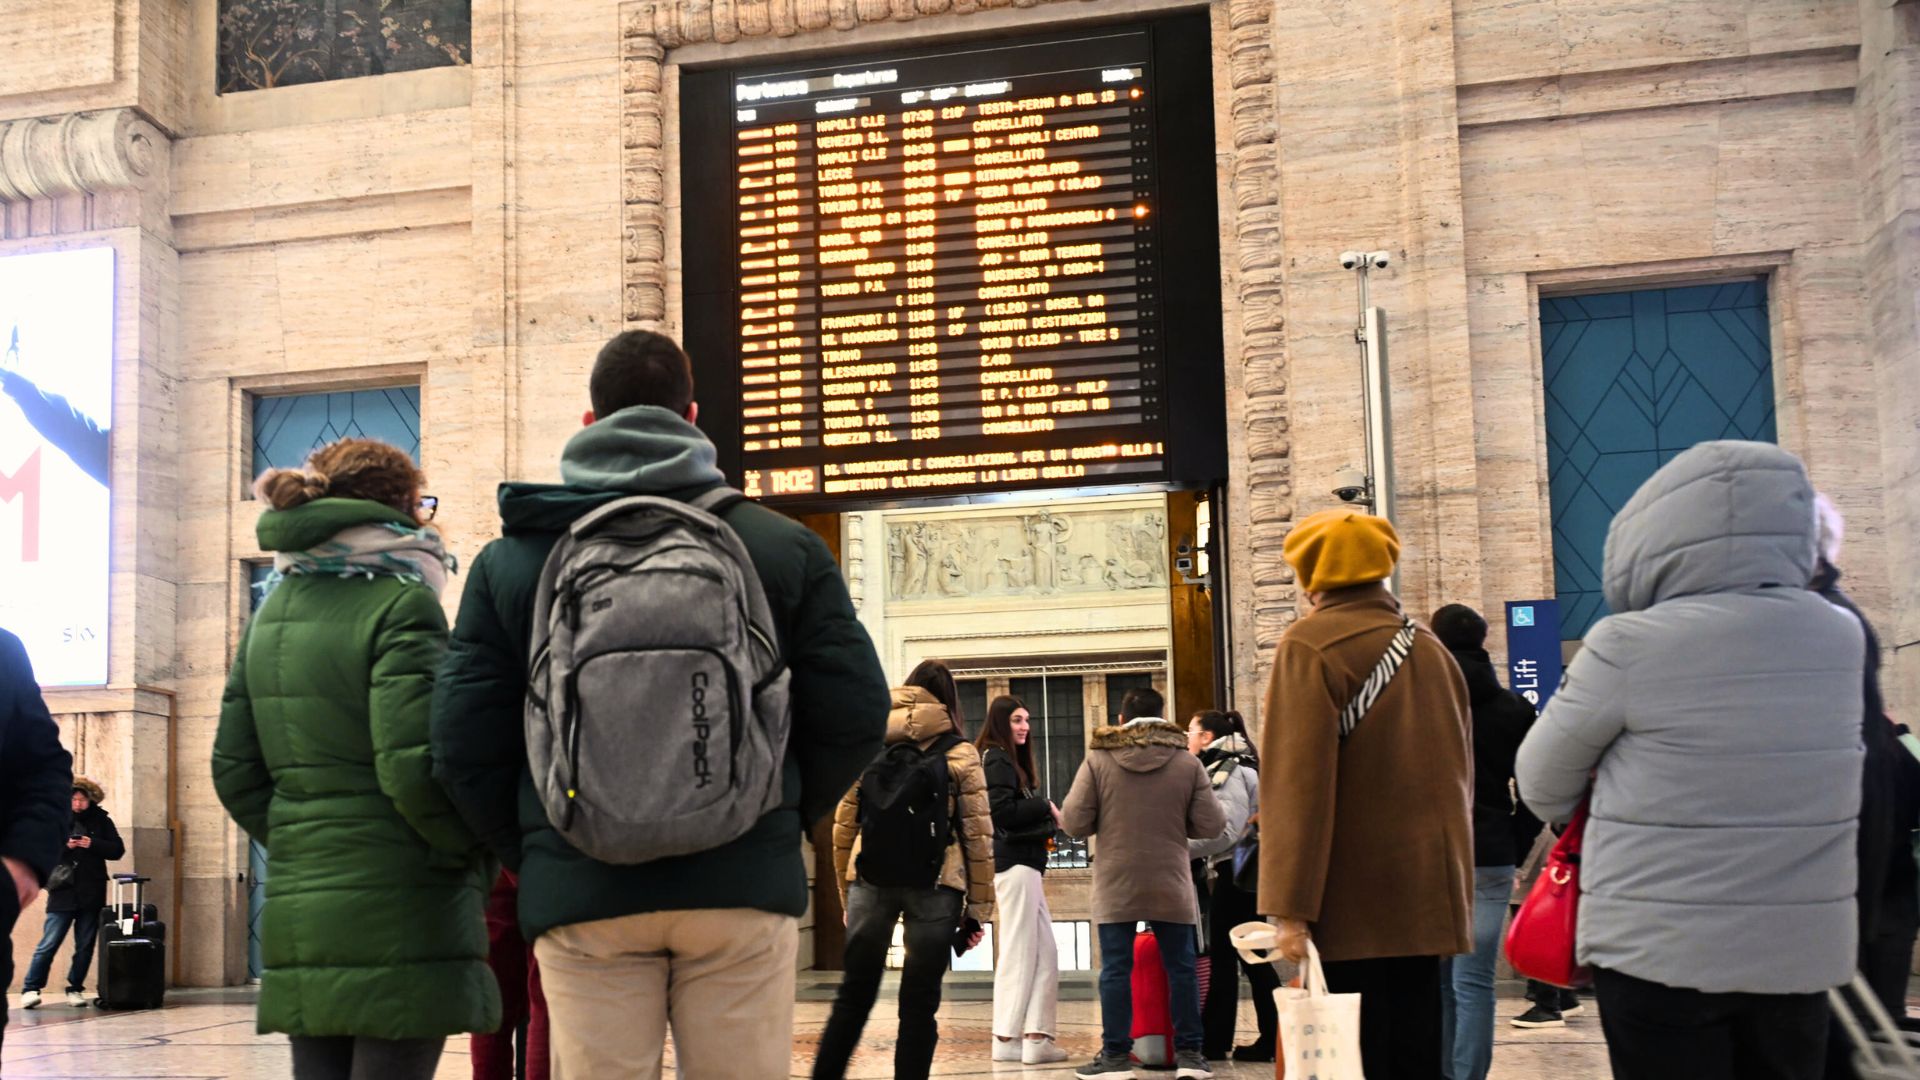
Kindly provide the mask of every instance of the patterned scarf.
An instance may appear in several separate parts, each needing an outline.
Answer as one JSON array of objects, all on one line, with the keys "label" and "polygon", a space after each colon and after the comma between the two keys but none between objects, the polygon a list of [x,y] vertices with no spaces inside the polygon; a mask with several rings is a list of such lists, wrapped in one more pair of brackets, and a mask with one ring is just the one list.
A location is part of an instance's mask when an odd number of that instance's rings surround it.
[{"label": "patterned scarf", "polygon": [[429,528],[410,528],[399,524],[383,523],[356,526],[343,530],[324,543],[306,551],[277,553],[273,573],[263,585],[268,594],[286,576],[299,574],[350,577],[388,576],[429,585],[438,595],[443,590],[449,574],[457,571],[457,561],[446,552],[440,534]]}]

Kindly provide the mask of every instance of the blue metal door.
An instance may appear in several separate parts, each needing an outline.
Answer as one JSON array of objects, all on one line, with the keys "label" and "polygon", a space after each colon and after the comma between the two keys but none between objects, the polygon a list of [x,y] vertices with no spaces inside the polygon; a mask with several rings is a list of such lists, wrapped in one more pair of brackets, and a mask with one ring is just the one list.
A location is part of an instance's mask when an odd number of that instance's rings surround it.
[{"label": "blue metal door", "polygon": [[1697,442],[1719,439],[1776,440],[1776,414],[1764,280],[1542,299],[1541,317],[1554,567],[1564,638],[1577,641],[1608,610],[1601,592],[1604,544],[1613,515],[1657,468]]}]

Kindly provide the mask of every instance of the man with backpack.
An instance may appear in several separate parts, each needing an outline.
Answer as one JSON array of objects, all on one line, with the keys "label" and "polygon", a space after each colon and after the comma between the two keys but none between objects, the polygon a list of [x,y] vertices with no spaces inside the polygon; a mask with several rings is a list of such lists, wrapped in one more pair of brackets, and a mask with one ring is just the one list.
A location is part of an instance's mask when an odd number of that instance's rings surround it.
[{"label": "man with backpack", "polygon": [[1257,910],[1277,919],[1282,954],[1296,961],[1306,958],[1309,937],[1324,961],[1327,986],[1335,994],[1361,994],[1360,1048],[1367,1080],[1430,1080],[1442,1071],[1441,959],[1472,951],[1472,749],[1467,688],[1460,668],[1439,639],[1405,615],[1386,583],[1398,560],[1400,542],[1390,522],[1348,508],[1311,514],[1293,526],[1282,552],[1312,610],[1287,628],[1278,645],[1262,722],[1260,779],[1262,834]]},{"label": "man with backpack", "polygon": [[589,379],[593,410],[561,455],[562,484],[505,483],[499,492],[504,534],[476,557],[435,688],[431,734],[435,773],[468,824],[519,877],[519,919],[535,950],[549,1007],[553,1080],[659,1076],[669,1026],[681,1077],[773,1078],[789,1074],[794,962],[809,891],[800,843],[880,747],[890,697],[883,673],[829,549],[811,530],[727,491],[712,445],[697,427],[690,362],[678,345],[658,333],[628,331],[602,348]]},{"label": "man with backpack", "polygon": [[944,664],[931,660],[920,663],[893,696],[884,753],[868,767],[837,809],[834,828],[834,870],[847,918],[845,970],[815,1061],[813,1080],[841,1080],[878,994],[895,925],[904,922],[904,953],[893,1077],[897,1080],[924,1080],[929,1074],[938,1038],[936,1019],[950,948],[957,954],[980,944],[983,923],[994,917],[993,826],[983,767],[977,748],[960,736],[962,720],[954,678]]},{"label": "man with backpack", "polygon": [[1150,924],[1169,980],[1177,1079],[1200,1080],[1213,1076],[1203,1052],[1203,1028],[1196,968],[1198,910],[1187,841],[1218,837],[1226,827],[1226,817],[1204,765],[1188,751],[1187,732],[1164,719],[1164,698],[1151,688],[1129,690],[1121,703],[1120,726],[1096,728],[1089,750],[1061,810],[1061,827],[1075,839],[1098,835],[1093,855],[1093,910],[1101,956],[1099,987],[1103,1032],[1102,1053],[1075,1073],[1084,1080],[1130,1080],[1133,1006],[1132,978],[1137,923]]}]

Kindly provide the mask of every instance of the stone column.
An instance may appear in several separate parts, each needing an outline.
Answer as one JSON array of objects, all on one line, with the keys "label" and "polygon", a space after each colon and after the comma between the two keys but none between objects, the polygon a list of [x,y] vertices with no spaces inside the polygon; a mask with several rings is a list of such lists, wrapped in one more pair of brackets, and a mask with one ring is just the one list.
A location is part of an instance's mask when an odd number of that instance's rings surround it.
[{"label": "stone column", "polygon": [[1920,3],[1861,0],[1861,69],[1854,103],[1862,182],[1864,266],[1871,317],[1871,336],[1878,404],[1890,610],[1878,626],[1886,652],[1883,685],[1892,714],[1907,719],[1920,699]]},{"label": "stone column", "polygon": [[[173,706],[177,570],[178,428],[176,417],[177,259],[166,209],[170,140],[132,108],[118,108],[0,122],[0,255],[107,246],[115,252],[112,434],[109,652],[107,682],[104,687],[49,690],[45,696],[80,772],[107,788],[106,805],[127,842],[128,855],[111,869],[153,877],[148,896],[176,929],[172,949],[194,948],[219,938],[181,920],[193,904],[182,891],[188,846],[180,823],[177,713]],[[15,961],[24,961],[35,934],[15,934]],[[33,906],[18,925],[37,927],[40,906]],[[217,833],[208,834],[207,857],[219,857]]]}]

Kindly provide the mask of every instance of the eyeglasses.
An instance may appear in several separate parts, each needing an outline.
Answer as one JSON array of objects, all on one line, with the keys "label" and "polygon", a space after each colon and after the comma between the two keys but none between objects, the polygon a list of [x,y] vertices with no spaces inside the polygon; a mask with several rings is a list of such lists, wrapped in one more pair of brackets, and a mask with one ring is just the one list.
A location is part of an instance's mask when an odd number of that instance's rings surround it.
[{"label": "eyeglasses", "polygon": [[432,521],[436,517],[439,500],[436,496],[426,495],[420,497],[417,507],[417,515],[421,521]]}]

